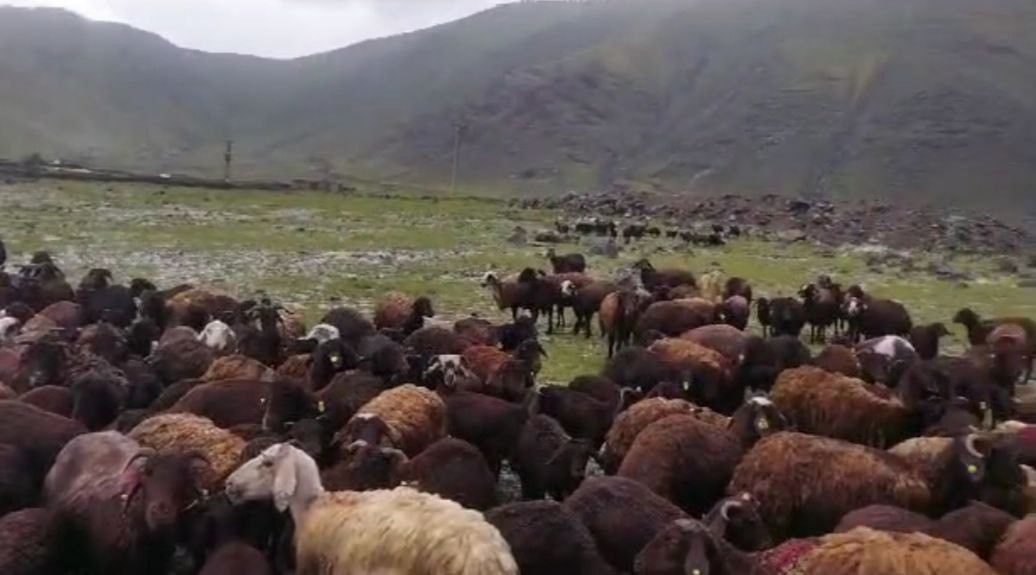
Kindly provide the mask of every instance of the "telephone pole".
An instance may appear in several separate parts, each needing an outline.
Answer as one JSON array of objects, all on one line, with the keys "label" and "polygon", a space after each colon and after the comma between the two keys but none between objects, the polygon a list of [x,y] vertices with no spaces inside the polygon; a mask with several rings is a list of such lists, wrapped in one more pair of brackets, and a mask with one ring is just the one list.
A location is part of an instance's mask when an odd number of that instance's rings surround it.
[{"label": "telephone pole", "polygon": [[224,157],[225,168],[224,173],[224,183],[229,185],[231,178],[231,167],[233,155],[233,140],[227,140],[226,143]]},{"label": "telephone pole", "polygon": [[453,164],[452,165],[450,190],[451,196],[455,191],[458,176],[460,156],[460,147],[463,134],[467,127],[462,121],[455,121],[453,125],[454,129]]}]

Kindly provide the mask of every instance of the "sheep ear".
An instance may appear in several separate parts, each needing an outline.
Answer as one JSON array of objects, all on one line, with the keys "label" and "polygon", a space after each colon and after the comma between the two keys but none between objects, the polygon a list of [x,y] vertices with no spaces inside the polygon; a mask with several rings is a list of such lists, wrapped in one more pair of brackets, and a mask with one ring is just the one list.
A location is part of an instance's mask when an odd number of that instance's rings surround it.
[{"label": "sheep ear", "polygon": [[295,493],[297,485],[297,472],[294,459],[290,457],[282,449],[282,455],[278,459],[276,467],[273,488],[273,496],[274,504],[277,510],[282,512],[287,510]]}]

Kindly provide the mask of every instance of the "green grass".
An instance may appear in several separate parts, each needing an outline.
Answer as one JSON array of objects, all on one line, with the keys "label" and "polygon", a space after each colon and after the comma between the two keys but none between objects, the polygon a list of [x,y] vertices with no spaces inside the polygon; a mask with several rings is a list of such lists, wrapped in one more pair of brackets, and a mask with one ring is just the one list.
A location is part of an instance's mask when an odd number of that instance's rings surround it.
[{"label": "green grass", "polygon": [[[477,281],[489,269],[508,273],[529,265],[545,267],[544,246],[509,244],[506,239],[518,224],[531,232],[549,227],[558,214],[544,210],[516,210],[499,202],[466,198],[432,200],[339,195],[317,192],[223,191],[43,181],[0,186],[0,210],[4,215],[3,238],[15,263],[37,250],[51,250],[73,280],[92,267],[111,267],[121,279],[146,275],[165,285],[188,281],[246,297],[262,290],[302,312],[311,324],[320,317],[333,296],[367,311],[388,290],[431,296],[440,314],[455,318],[474,313],[494,319],[504,319]],[[868,269],[865,254],[851,248],[830,249],[800,243],[788,245],[744,239],[718,249],[685,249],[667,240],[648,241],[628,247],[618,260],[589,256],[592,274],[608,278],[643,256],[659,266],[679,266],[702,272],[714,269],[752,279],[757,295],[790,295],[809,280],[824,272],[845,283],[860,283],[874,293],[905,301],[918,321],[948,321],[959,307],[970,306],[984,314],[1036,316],[1036,289],[1016,287],[1017,278],[996,273],[989,260],[962,256],[948,261],[977,279],[966,284],[937,280],[925,273],[886,268],[881,274]],[[601,340],[572,336],[567,329],[544,339],[549,355],[542,376],[545,381],[566,382],[576,375],[600,370],[605,352]],[[942,255],[919,252],[912,255],[918,271]],[[589,252],[588,245],[562,245],[557,250]]]}]

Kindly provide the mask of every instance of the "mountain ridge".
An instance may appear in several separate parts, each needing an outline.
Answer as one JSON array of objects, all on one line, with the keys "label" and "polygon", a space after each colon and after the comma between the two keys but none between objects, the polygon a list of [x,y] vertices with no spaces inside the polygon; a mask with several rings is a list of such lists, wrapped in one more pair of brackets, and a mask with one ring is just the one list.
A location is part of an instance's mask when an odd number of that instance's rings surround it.
[{"label": "mountain ridge", "polygon": [[549,195],[564,191],[621,187],[702,194],[797,195],[838,198],[878,197],[979,206],[1003,212],[1036,209],[1036,6],[1023,0],[905,0],[894,5],[880,0],[654,0],[639,2],[540,2],[503,5],[452,23],[288,61],[181,49],[159,36],[123,25],[91,22],[70,14],[0,7],[0,156],[19,157],[34,152],[118,167],[215,175],[221,171],[223,140],[236,140],[235,173],[245,176],[285,177],[333,173],[440,188],[448,186],[456,123],[464,124],[459,185],[464,190],[507,195]]}]

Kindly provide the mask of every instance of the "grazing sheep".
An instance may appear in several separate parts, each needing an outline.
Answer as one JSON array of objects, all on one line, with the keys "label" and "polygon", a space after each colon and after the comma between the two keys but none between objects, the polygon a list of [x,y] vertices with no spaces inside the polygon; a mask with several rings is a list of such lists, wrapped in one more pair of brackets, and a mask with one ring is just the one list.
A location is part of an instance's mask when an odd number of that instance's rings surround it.
[{"label": "grazing sheep", "polygon": [[586,466],[592,450],[589,441],[569,437],[556,419],[543,415],[536,415],[527,420],[515,445],[511,460],[512,466],[521,479],[523,498],[528,499],[540,499],[548,494],[560,501],[575,490],[583,480]]},{"label": "grazing sheep", "polygon": [[218,355],[226,355],[234,352],[236,348],[236,335],[229,325],[217,319],[208,323],[198,336],[198,340],[211,349]]},{"label": "grazing sheep", "polygon": [[993,552],[990,561],[996,572],[1002,575],[1031,575],[1036,574],[1036,515],[1030,515],[1011,526]]},{"label": "grazing sheep", "polygon": [[497,528],[508,543],[522,575],[553,575],[562,573],[573,575],[612,575],[613,569],[601,556],[592,535],[574,514],[552,501],[533,501],[508,504],[486,512],[486,520]]},{"label": "grazing sheep", "polygon": [[801,289],[799,294],[803,299],[803,308],[805,312],[807,321],[811,326],[810,343],[822,343],[826,341],[826,331],[829,326],[835,325],[836,327],[839,314],[839,296],[833,289],[819,287],[815,284],[808,284]]},{"label": "grazing sheep", "polygon": [[742,458],[728,487],[728,493],[749,492],[759,504],[762,517],[778,541],[790,537],[814,536],[829,532],[847,512],[872,504],[891,504],[914,510],[924,510],[929,506],[930,494],[926,482],[911,466],[896,457],[881,451],[837,440],[790,432],[779,432],[761,440]]},{"label": "grazing sheep", "polygon": [[562,293],[571,303],[576,319],[573,333],[578,333],[581,329],[585,330],[586,337],[590,338],[592,334],[591,324],[593,317],[601,308],[602,303],[607,296],[617,290],[618,286],[614,282],[595,281],[578,288],[575,283],[567,280],[562,285]]},{"label": "grazing sheep", "polygon": [[847,377],[859,379],[862,375],[860,363],[852,349],[841,345],[832,344],[825,347],[812,361],[813,365],[830,373],[843,375]]},{"label": "grazing sheep", "polygon": [[445,399],[448,418],[448,430],[450,435],[464,440],[479,448],[493,473],[499,473],[502,461],[510,456],[513,447],[521,434],[528,416],[527,407],[478,393],[460,391],[449,395]]},{"label": "grazing sheep", "polygon": [[561,310],[563,315],[563,303],[564,297],[561,290],[561,283],[555,279],[546,277],[542,271],[538,271],[531,268],[525,268],[518,276],[518,284],[525,287],[524,297],[521,301],[521,307],[530,312],[533,322],[537,322],[541,313],[547,313],[548,325],[547,333],[551,335],[555,326],[554,317],[555,309]]},{"label": "grazing sheep", "polygon": [[210,489],[221,485],[223,481],[238,465],[245,446],[245,441],[231,433],[216,426],[208,419],[191,414],[181,413],[179,414],[163,414],[146,418],[127,435],[144,446],[162,453],[201,454],[211,466],[203,484]]},{"label": "grazing sheep", "polygon": [[348,575],[359,572],[435,573],[442,575],[518,575],[518,568],[503,537],[477,513],[435,496],[406,488],[383,491],[327,493],[321,485],[316,463],[303,452],[287,444],[277,444],[243,465],[228,479],[226,493],[233,503],[272,498],[278,510],[291,510],[295,526],[296,562],[298,575]]},{"label": "grazing sheep", "polygon": [[697,287],[697,282],[694,276],[691,272],[684,270],[672,268],[662,269],[655,269],[653,265],[645,258],[633,264],[632,269],[640,272],[641,282],[644,288],[650,291],[654,291],[659,288],[664,287],[673,288],[685,285]]},{"label": "grazing sheep", "polygon": [[598,458],[603,469],[609,473],[614,473],[619,467],[638,435],[651,424],[671,415],[694,413],[703,409],[689,402],[677,399],[651,398],[637,403],[619,415],[608,432]]},{"label": "grazing sheep", "polygon": [[739,381],[735,380],[732,368],[723,355],[716,351],[684,339],[666,338],[652,344],[647,350],[654,355],[673,372],[687,375],[688,389],[689,396],[694,402],[725,414],[730,414],[743,402],[745,390]]},{"label": "grazing sheep", "polygon": [[968,308],[963,308],[953,317],[953,322],[962,325],[966,328],[971,345],[980,345],[987,343],[990,333],[997,327],[1003,325],[1016,325],[1021,327],[1026,334],[1025,343],[1027,366],[1025,373],[1026,380],[1031,379],[1032,364],[1036,357],[1036,323],[1032,319],[1023,317],[983,319],[975,312]]},{"label": "grazing sheep", "polygon": [[637,480],[665,498],[692,514],[703,514],[720,498],[740,457],[740,441],[732,433],[688,415],[672,415],[651,424],[639,433],[622,462],[616,475]]},{"label": "grazing sheep", "polygon": [[907,421],[908,413],[901,401],[884,397],[864,382],[810,366],[782,371],[771,393],[771,399],[794,427],[804,432],[866,445],[881,447],[895,443],[902,435]]},{"label": "grazing sheep", "polygon": [[472,373],[482,380],[491,394],[513,401],[519,401],[525,398],[527,391],[535,383],[534,379],[541,366],[541,356],[546,357],[546,352],[538,342],[530,340],[521,344],[512,355],[488,346],[474,346],[464,351],[462,358]]},{"label": "grazing sheep", "polygon": [[799,561],[796,572],[805,575],[937,575],[996,575],[995,571],[972,553],[951,543],[919,533],[902,534],[877,531],[863,527],[848,532],[829,535],[821,538],[817,546]]},{"label": "grazing sheep", "polygon": [[0,519],[0,573],[7,575],[50,575],[58,571],[59,535],[55,529],[52,511],[40,508],[29,508],[3,515]]},{"label": "grazing sheep", "polygon": [[909,341],[916,351],[920,359],[927,360],[935,359],[939,354],[939,349],[940,339],[951,335],[945,325],[940,322],[930,324],[917,326],[911,330],[908,337]]},{"label": "grazing sheep", "polygon": [[628,573],[632,571],[635,559],[644,547],[660,532],[673,521],[686,518],[686,514],[676,506],[636,481],[620,477],[593,477],[587,479],[575,492],[564,501],[563,508],[578,517],[592,535],[602,556],[617,570]]},{"label": "grazing sheep", "polygon": [[546,253],[546,258],[550,261],[554,274],[571,273],[575,272],[580,273],[585,272],[587,266],[585,258],[582,254],[576,253],[566,254],[559,256],[556,254],[554,248],[549,248]]},{"label": "grazing sheep", "polygon": [[[399,449],[409,457],[416,456],[433,443],[446,436],[447,416],[445,403],[435,393],[411,384],[407,384],[383,392],[362,407],[339,433],[342,444],[349,444],[362,438],[372,444],[387,442],[389,446]],[[384,430],[384,436],[380,433],[379,429]]]}]

